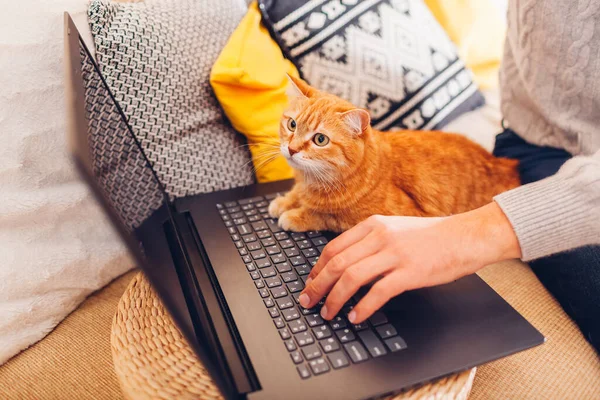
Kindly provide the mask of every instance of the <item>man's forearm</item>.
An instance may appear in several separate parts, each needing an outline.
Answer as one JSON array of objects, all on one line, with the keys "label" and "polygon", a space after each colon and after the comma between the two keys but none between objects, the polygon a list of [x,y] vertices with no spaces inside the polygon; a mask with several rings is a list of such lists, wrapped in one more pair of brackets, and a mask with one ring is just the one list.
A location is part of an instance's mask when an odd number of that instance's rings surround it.
[{"label": "man's forearm", "polygon": [[523,260],[528,261],[575,248],[592,244],[600,244],[600,151],[589,157],[576,157],[566,162],[557,174],[544,180],[523,186],[496,196],[495,200],[509,220],[519,241]]}]

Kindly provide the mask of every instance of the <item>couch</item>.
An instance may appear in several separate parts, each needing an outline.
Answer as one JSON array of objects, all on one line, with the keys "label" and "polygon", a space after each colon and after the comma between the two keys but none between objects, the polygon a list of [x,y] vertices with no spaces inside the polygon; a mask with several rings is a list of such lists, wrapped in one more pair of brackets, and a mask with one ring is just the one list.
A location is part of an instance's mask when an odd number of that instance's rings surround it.
[{"label": "couch", "polygon": [[[517,261],[509,261],[485,267],[479,274],[494,289],[547,337],[546,343],[535,348],[479,367],[476,376],[471,395],[471,399],[538,399],[542,398],[579,399],[600,398],[600,359],[556,301],[540,283],[527,265]],[[91,296],[44,339],[0,366],[0,399],[62,399],[66,398],[121,399],[122,395],[112,365],[110,342],[111,323],[120,297],[135,272],[129,272]],[[494,134],[500,130],[500,117],[497,92],[486,92],[487,105],[452,122],[445,130],[464,133],[489,149],[493,146]]]}]

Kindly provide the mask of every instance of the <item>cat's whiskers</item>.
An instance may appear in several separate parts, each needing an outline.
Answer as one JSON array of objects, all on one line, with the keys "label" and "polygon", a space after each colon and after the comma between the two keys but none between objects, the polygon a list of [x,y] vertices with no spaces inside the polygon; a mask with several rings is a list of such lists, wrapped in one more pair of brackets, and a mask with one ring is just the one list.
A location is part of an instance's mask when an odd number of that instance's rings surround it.
[{"label": "cat's whiskers", "polygon": [[276,151],[275,149],[270,150],[266,150],[257,155],[256,157],[252,158],[241,167],[243,168],[253,162],[252,172],[256,174],[256,172],[270,162],[276,159],[280,154],[278,146]]},{"label": "cat's whiskers", "polygon": [[256,172],[270,162],[274,160],[280,155],[277,151],[276,153],[261,155],[261,157],[259,157],[253,160],[254,162],[254,166],[253,171]]}]

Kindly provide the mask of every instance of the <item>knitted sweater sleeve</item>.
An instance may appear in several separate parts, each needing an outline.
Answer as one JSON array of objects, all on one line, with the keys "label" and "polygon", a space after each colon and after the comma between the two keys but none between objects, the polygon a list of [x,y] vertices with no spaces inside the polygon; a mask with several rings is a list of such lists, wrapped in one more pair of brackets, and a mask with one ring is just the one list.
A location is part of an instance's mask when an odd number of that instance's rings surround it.
[{"label": "knitted sweater sleeve", "polygon": [[565,163],[556,175],[543,180],[526,185],[498,195],[494,199],[506,215],[513,227],[521,247],[523,261],[528,261],[583,246],[600,243],[600,150],[591,156],[577,156]]}]

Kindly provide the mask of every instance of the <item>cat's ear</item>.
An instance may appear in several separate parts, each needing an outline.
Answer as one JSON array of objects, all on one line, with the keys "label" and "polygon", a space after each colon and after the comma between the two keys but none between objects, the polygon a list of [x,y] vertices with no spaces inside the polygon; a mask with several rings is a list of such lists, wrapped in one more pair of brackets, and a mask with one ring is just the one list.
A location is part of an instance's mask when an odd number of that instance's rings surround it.
[{"label": "cat's ear", "polygon": [[294,77],[288,74],[286,74],[288,78],[289,83],[287,88],[286,93],[290,98],[302,97],[307,98],[311,97],[315,93],[315,89],[310,86],[305,82],[302,79]]},{"label": "cat's ear", "polygon": [[369,127],[370,123],[370,115],[366,110],[362,109],[354,109],[349,111],[342,113],[342,118],[346,124],[354,134],[360,135]]}]

